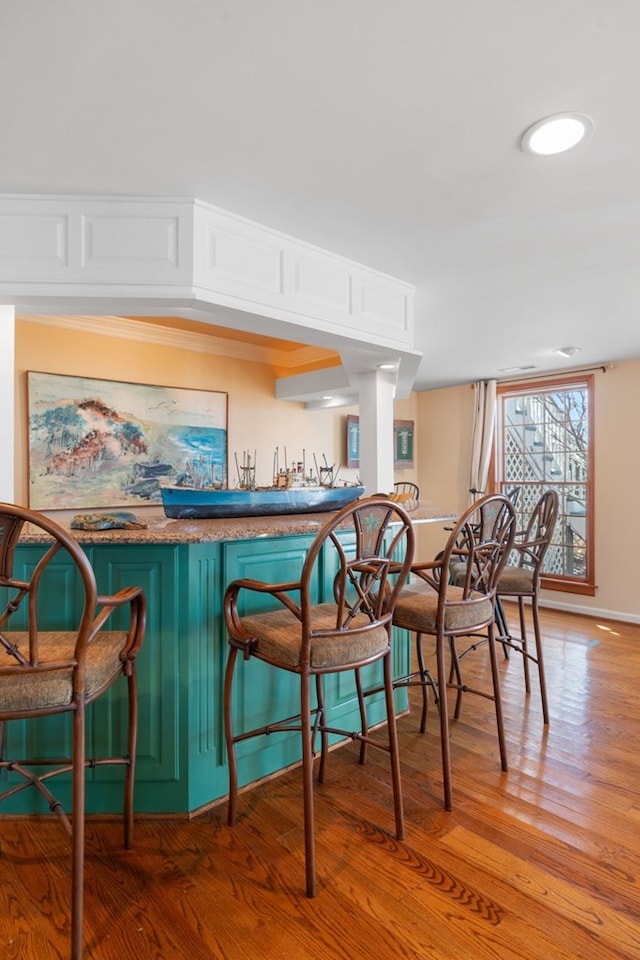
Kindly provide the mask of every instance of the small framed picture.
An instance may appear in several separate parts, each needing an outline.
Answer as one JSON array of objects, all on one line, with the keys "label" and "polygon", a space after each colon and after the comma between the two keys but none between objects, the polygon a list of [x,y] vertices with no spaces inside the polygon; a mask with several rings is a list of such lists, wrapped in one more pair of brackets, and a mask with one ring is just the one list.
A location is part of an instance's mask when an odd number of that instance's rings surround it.
[{"label": "small framed picture", "polygon": [[394,420],[394,466],[399,467],[414,468],[414,422],[409,420]]},{"label": "small framed picture", "polygon": [[347,415],[347,435],[346,439],[347,445],[347,468],[359,468],[359,417],[355,415]]}]

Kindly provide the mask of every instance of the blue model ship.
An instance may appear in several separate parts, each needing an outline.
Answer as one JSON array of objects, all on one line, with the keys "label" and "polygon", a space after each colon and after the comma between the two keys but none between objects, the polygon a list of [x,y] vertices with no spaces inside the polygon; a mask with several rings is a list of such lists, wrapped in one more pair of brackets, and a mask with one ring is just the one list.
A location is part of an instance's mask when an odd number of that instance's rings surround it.
[{"label": "blue model ship", "polygon": [[172,519],[220,519],[336,511],[362,496],[365,487],[357,485],[335,485],[334,467],[316,465],[316,476],[306,474],[304,460],[282,470],[278,469],[276,450],[273,484],[269,486],[257,486],[255,482],[255,461],[245,452],[242,464],[236,462],[240,484],[234,489],[224,488],[220,485],[192,485],[188,483],[162,484],[160,488],[165,515]]}]

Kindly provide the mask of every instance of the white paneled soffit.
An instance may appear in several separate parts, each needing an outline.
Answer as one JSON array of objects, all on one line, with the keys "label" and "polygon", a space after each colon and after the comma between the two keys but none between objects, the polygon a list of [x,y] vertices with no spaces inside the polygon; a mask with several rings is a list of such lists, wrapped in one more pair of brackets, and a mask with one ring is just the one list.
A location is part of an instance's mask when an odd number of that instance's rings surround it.
[{"label": "white paneled soffit", "polygon": [[[309,344],[317,361],[317,349],[340,354],[349,373],[354,364],[345,358],[357,356],[370,369],[391,358],[397,363],[399,395],[406,396],[411,389],[420,356],[413,348],[414,324],[414,286],[197,200],[166,198],[31,196],[2,195],[0,199],[0,302],[14,305],[19,316],[67,315],[104,316],[102,333],[116,329],[118,316],[179,316],[273,338]],[[230,340],[214,343],[212,338],[145,325],[141,328],[122,318],[116,335],[170,340],[175,335],[181,345],[257,360],[293,370],[306,364],[303,352],[267,350]]]},{"label": "white paneled soffit", "polygon": [[[385,348],[412,351],[414,286],[210,205],[191,199],[58,197],[4,195],[0,197],[0,300],[14,303],[19,313],[61,313],[60,298],[97,298],[115,303],[153,298],[166,303],[195,302],[200,309],[217,306],[237,311],[234,325],[247,330],[247,314],[288,324],[287,339],[293,339],[291,327],[316,332],[315,345],[325,336],[326,346],[336,348],[332,338],[363,341]],[[122,314],[116,307],[109,313]]]}]

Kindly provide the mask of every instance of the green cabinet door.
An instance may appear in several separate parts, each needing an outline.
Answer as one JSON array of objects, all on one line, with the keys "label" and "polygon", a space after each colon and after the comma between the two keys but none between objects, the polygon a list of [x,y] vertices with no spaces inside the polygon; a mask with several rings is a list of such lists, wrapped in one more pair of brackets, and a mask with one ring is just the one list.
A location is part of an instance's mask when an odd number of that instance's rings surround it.
[{"label": "green cabinet door", "polygon": [[180,570],[183,577],[179,609],[179,709],[177,721],[181,733],[182,767],[186,790],[186,810],[195,811],[226,794],[228,790],[228,780],[222,709],[223,661],[225,650],[222,610],[221,544],[190,544]]},{"label": "green cabinet door", "polygon": [[[185,591],[186,545],[106,544],[91,548],[92,560],[99,590],[111,594],[131,585],[141,586],[147,598],[147,627],[144,642],[137,660],[139,722],[136,775],[136,810],[143,812],[169,812],[187,808],[186,757],[181,740],[180,707],[180,621],[181,599]],[[87,751],[116,750],[126,737],[127,701],[126,682],[115,685],[92,705],[92,734]],[[117,766],[97,769],[95,779],[101,785],[87,794],[90,809],[119,809],[122,772]]]}]

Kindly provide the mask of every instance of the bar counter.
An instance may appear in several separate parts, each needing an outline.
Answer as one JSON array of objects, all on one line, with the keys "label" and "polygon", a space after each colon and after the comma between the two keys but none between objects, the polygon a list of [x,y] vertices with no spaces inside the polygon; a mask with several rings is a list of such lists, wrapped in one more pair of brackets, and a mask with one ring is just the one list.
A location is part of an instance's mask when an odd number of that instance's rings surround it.
[{"label": "bar counter", "polygon": [[[329,513],[224,520],[171,520],[158,516],[144,516],[145,529],[71,530],[92,563],[100,593],[111,594],[134,584],[144,588],[148,604],[147,631],[138,662],[140,722],[138,739],[135,805],[138,814],[190,816],[225,797],[229,787],[222,712],[222,695],[227,643],[222,603],[227,583],[243,577],[270,582],[297,581],[310,546]],[[299,678],[251,659],[236,671],[237,729],[247,729],[299,711]],[[238,748],[240,784],[251,783],[296,763],[300,757],[300,737],[294,733],[247,741]],[[125,689],[116,683],[88,712],[87,749],[96,755],[109,753],[110,742],[121,733],[126,705]],[[61,715],[43,720],[13,721],[7,735],[35,745],[42,755],[66,756],[70,747],[70,717]],[[347,673],[326,677],[325,695],[332,727],[357,730],[359,715],[354,679]],[[97,767],[87,772],[87,812],[111,814],[120,811],[122,801],[121,768]],[[61,627],[73,622],[77,596],[61,558],[58,589],[46,601]],[[18,562],[32,568],[45,548],[46,537],[25,530],[16,552]],[[46,812],[36,791],[24,791],[4,802],[4,812],[21,814]],[[433,503],[425,502],[408,511],[416,524],[451,520],[452,513]],[[408,635],[397,631],[392,663],[396,677],[408,673],[410,647]],[[371,697],[370,719],[373,724],[385,717],[383,698]],[[321,564],[324,580],[316,585],[320,595],[332,595],[332,573]],[[397,710],[406,708],[406,690],[397,690]],[[68,809],[70,799],[61,788],[60,799]],[[373,664],[372,686],[379,681]]]},{"label": "bar counter", "polygon": [[[146,525],[143,529],[71,530],[72,535],[79,543],[94,544],[102,543],[119,544],[168,544],[224,542],[290,536],[315,536],[331,514],[326,512],[291,515],[218,519],[171,520],[155,514],[148,517],[140,515],[140,520]],[[434,502],[425,500],[408,509],[404,507],[414,523],[419,524],[428,522],[451,521],[456,514]],[[31,533],[27,527],[21,538],[21,543],[32,544],[43,542],[46,538],[40,533]]]}]

